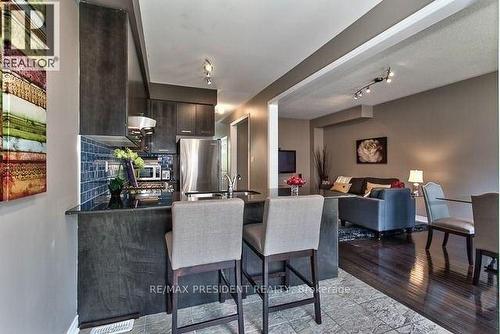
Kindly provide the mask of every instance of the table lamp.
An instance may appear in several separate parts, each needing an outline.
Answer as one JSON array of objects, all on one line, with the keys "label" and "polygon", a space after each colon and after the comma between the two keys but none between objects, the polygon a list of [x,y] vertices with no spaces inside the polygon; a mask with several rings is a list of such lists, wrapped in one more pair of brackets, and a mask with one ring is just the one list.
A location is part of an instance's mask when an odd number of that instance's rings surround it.
[{"label": "table lamp", "polygon": [[413,195],[415,196],[419,196],[419,184],[422,183],[423,183],[423,171],[419,170],[410,170],[410,173],[408,181],[412,183],[413,183]]}]

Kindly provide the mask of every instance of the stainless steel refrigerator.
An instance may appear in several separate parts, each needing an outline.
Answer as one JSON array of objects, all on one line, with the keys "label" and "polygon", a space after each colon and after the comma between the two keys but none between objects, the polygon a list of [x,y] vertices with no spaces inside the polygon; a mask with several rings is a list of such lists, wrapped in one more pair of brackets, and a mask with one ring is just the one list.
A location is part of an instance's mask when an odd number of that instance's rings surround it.
[{"label": "stainless steel refrigerator", "polygon": [[196,191],[216,191],[220,190],[221,178],[221,141],[209,139],[180,139],[179,144],[179,153],[180,159],[179,163],[180,175],[180,190],[182,193]]}]

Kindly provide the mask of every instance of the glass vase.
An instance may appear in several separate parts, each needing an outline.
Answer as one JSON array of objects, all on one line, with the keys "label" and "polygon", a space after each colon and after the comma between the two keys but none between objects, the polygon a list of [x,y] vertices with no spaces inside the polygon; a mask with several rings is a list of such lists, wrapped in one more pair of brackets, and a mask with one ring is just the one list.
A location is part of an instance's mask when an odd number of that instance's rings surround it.
[{"label": "glass vase", "polygon": [[289,186],[291,187],[291,195],[294,196],[298,196],[299,194],[299,186],[297,185],[293,185]]}]

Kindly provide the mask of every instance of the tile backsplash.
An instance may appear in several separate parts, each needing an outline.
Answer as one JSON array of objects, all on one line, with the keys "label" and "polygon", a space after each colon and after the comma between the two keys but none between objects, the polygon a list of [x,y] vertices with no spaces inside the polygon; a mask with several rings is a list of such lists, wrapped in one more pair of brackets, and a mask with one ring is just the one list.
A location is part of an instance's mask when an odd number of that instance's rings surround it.
[{"label": "tile backsplash", "polygon": [[81,137],[81,165],[80,188],[80,201],[82,204],[100,195],[108,193],[108,180],[114,173],[109,171],[114,169],[110,165],[115,165],[120,162],[113,156],[113,148],[85,137]]},{"label": "tile backsplash", "polygon": [[[114,147],[108,146],[86,137],[80,136],[81,151],[80,156],[81,165],[80,186],[80,203],[82,204],[99,196],[109,194],[108,185],[109,180],[117,175],[121,161],[113,156]],[[176,172],[177,168],[177,155],[163,155],[142,153],[141,156],[145,161],[150,160],[161,165],[163,170],[170,169],[170,178],[169,183],[173,185],[177,190],[176,182],[177,178]]]}]

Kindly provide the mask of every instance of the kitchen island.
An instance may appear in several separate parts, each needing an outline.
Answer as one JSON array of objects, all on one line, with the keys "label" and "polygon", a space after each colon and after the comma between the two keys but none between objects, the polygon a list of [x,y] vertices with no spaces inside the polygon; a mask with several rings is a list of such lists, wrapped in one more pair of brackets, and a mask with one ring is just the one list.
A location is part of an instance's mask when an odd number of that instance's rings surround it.
[{"label": "kitchen island", "polygon": [[[154,314],[165,311],[165,280],[167,251],[164,234],[172,229],[171,214],[171,206],[176,201],[199,200],[176,192],[159,191],[155,194],[146,196],[126,193],[118,200],[103,196],[67,211],[67,215],[78,214],[78,311],[80,324],[109,319],[116,319],[123,316]],[[337,201],[343,194],[327,191],[319,191],[325,198],[318,255],[320,279],[336,277],[338,270],[338,248]],[[180,297],[180,307],[185,307],[212,302],[218,300],[218,295],[212,291],[217,284],[217,272],[192,275],[184,278],[179,282],[188,289]],[[245,203],[244,224],[260,223],[263,215],[264,202],[267,197],[290,196],[290,188],[279,188],[256,194],[235,193],[233,197],[240,197]],[[249,274],[259,274],[261,267],[260,260],[244,245],[244,255],[247,259]],[[310,278],[310,266],[307,259],[295,259],[292,264]],[[276,262],[270,268],[270,272],[283,269],[283,263]],[[300,284],[299,280],[292,275],[291,285]],[[301,195],[312,193],[301,188]],[[279,285],[280,281],[270,281]]]}]

